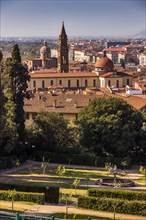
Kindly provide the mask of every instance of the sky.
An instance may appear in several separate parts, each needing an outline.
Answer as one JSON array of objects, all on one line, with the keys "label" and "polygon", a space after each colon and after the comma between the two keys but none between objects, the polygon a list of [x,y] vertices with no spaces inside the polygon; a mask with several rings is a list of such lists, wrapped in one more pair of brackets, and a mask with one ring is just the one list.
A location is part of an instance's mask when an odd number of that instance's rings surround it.
[{"label": "sky", "polygon": [[64,21],[65,26],[68,37],[69,36],[129,36],[134,35],[146,29],[146,0],[0,0],[0,33],[1,37],[39,37],[46,36],[50,37],[59,35],[61,29],[62,21]]}]

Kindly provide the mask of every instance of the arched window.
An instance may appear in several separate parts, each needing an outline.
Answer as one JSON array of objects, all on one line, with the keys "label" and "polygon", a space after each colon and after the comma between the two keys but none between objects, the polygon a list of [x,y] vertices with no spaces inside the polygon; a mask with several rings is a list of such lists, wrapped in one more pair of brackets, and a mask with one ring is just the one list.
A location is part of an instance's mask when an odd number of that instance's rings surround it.
[{"label": "arched window", "polygon": [[128,82],[130,82],[128,77],[127,81],[127,85],[131,84]]},{"label": "arched window", "polygon": [[79,80],[77,80],[77,87],[79,87]]},{"label": "arched window", "polygon": [[52,87],[53,84],[53,80],[52,79],[50,83]]},{"label": "arched window", "polygon": [[119,85],[119,80],[117,80],[116,82],[116,86],[118,89]]},{"label": "arched window", "polygon": [[33,84],[34,89],[36,86],[36,81],[34,79]]},{"label": "arched window", "polygon": [[42,88],[45,88],[45,82],[46,81],[42,80]]},{"label": "arched window", "polygon": [[85,87],[89,86],[88,85],[88,82],[86,78],[85,83]]},{"label": "arched window", "polygon": [[94,78],[93,83],[93,87],[96,87],[96,80]]},{"label": "arched window", "polygon": [[71,87],[71,82],[72,81],[68,80],[68,87]]},{"label": "arched window", "polygon": [[111,81],[109,79],[108,81],[108,85],[110,88],[111,84]]}]

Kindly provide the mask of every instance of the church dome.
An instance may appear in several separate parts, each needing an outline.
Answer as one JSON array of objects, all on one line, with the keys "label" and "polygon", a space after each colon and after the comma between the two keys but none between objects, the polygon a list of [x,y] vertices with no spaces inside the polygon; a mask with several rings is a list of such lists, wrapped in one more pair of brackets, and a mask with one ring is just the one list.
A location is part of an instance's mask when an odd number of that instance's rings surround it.
[{"label": "church dome", "polygon": [[113,69],[114,68],[114,64],[113,64],[112,60],[106,57],[101,57],[103,58],[98,59],[95,64],[95,67],[100,68],[108,68]]}]

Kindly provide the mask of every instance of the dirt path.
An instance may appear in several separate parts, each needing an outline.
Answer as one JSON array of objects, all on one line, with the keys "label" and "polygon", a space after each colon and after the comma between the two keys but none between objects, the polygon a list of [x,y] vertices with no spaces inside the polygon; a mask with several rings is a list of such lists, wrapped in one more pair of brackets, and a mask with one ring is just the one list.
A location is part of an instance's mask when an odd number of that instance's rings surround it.
[{"label": "dirt path", "polygon": [[[47,214],[48,215],[53,215],[54,213],[61,212],[65,212],[66,208],[65,205],[34,205],[22,204],[15,202],[14,204],[14,208],[20,208],[27,211],[25,211],[26,214],[39,215]],[[68,210],[68,214],[82,214],[90,216],[95,216],[112,218],[113,217],[113,213],[104,212],[88,210],[75,208],[73,207],[69,207]],[[129,220],[146,220],[146,217],[137,216],[121,214],[116,214],[116,218],[120,219]],[[3,201],[0,202],[1,206],[11,207],[11,202]]]}]

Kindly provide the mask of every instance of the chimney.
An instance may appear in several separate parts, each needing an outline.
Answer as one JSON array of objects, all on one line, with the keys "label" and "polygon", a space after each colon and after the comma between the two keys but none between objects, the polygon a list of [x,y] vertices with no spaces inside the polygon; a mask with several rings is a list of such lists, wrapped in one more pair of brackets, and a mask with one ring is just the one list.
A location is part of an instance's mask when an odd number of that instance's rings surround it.
[{"label": "chimney", "polygon": [[77,108],[78,108],[77,100],[76,102],[75,100],[74,107]]},{"label": "chimney", "polygon": [[104,50],[103,53],[103,57],[106,57],[106,50]]},{"label": "chimney", "polygon": [[53,107],[56,108],[57,106],[57,100],[55,98],[53,102]]}]

